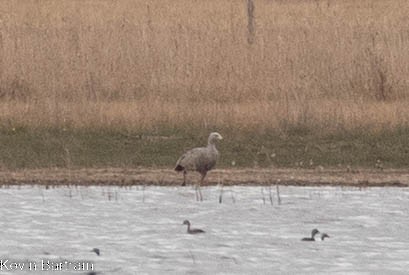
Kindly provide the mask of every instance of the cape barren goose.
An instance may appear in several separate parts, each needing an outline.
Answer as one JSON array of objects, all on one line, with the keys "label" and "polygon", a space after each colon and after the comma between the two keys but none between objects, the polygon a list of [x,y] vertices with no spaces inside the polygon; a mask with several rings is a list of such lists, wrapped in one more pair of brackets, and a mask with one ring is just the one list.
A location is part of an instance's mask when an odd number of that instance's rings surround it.
[{"label": "cape barren goose", "polygon": [[190,234],[194,234],[205,233],[205,231],[200,229],[191,229],[190,226],[190,222],[188,220],[184,220],[183,225],[187,225],[187,233]]},{"label": "cape barren goose", "polygon": [[182,186],[186,185],[186,177],[187,171],[198,171],[201,175],[201,179],[198,187],[195,188],[199,190],[199,199],[202,200],[202,196],[200,190],[200,186],[203,182],[205,178],[208,171],[212,169],[215,165],[219,156],[219,152],[216,148],[216,140],[222,140],[222,136],[217,132],[213,132],[209,135],[207,147],[194,148],[188,151],[179,158],[176,164],[175,171],[183,171],[183,181]]},{"label": "cape barren goose", "polygon": [[302,241],[315,241],[315,235],[319,233],[320,233],[318,229],[313,229],[311,233],[311,237],[307,237],[302,239]]}]

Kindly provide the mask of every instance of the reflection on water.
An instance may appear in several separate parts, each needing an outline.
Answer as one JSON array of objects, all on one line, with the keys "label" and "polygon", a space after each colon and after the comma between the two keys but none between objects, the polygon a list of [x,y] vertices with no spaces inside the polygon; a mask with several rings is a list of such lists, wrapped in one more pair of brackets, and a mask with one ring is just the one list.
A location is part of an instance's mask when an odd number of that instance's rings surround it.
[{"label": "reflection on water", "polygon": [[[409,271],[409,238],[407,234],[409,223],[407,216],[409,208],[409,189],[395,188],[367,188],[362,190],[336,187],[280,187],[281,205],[277,204],[276,194],[260,187],[238,187],[231,187],[219,205],[220,188],[216,187],[203,188],[204,202],[196,202],[194,189],[190,187],[137,187],[129,188],[107,187],[69,187],[45,189],[40,187],[0,188],[0,202],[2,242],[1,260],[37,263],[38,271],[41,267],[41,261],[48,260],[57,263],[67,261],[92,263],[95,270],[108,274],[133,274],[166,272],[179,273],[211,274],[215,272],[238,273],[256,273],[357,272],[374,272]],[[311,231],[315,227],[332,236],[323,242],[301,242],[300,238],[309,236]],[[206,234],[188,235],[182,221],[189,218],[193,227],[205,230]],[[2,269],[1,274],[22,274],[22,272]],[[90,251],[94,248],[100,248],[101,256]],[[71,270],[57,274],[73,274]]]}]

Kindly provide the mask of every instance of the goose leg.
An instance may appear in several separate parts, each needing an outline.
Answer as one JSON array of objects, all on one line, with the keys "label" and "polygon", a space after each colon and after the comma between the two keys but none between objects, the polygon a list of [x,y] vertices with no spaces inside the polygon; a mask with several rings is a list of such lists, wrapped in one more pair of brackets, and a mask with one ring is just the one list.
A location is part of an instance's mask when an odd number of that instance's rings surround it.
[{"label": "goose leg", "polygon": [[183,182],[181,186],[185,186],[186,184],[186,175],[187,173],[185,169],[183,172]]},{"label": "goose leg", "polygon": [[206,172],[204,175],[203,173],[200,181],[199,188],[200,189],[198,189],[200,201],[203,201],[203,197],[201,191],[201,185],[203,184],[205,176],[206,176]]},{"label": "goose leg", "polygon": [[199,201],[199,190],[198,192],[199,188],[198,184],[196,184],[195,187],[195,193],[196,201]]},{"label": "goose leg", "polygon": [[199,201],[203,201],[203,196],[202,196],[200,184],[198,184],[197,187],[197,192],[198,196],[197,200]]}]

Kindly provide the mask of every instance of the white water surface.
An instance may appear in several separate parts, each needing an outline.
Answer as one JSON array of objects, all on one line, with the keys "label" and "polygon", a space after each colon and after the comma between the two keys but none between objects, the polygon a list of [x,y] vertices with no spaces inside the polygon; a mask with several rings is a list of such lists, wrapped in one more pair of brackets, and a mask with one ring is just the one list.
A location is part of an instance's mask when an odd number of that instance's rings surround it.
[{"label": "white water surface", "polygon": [[[46,189],[38,186],[0,188],[0,218],[1,242],[0,259],[8,264],[14,262],[27,264],[19,271],[11,271],[2,266],[1,274],[87,274],[88,271],[75,271],[72,266],[61,271],[42,271],[42,261],[63,262],[91,262],[97,274],[304,274],[406,274],[409,270],[409,189],[401,188],[369,188],[363,189],[335,187],[280,187],[281,206],[277,204],[276,189],[271,188],[271,202],[269,188],[257,186],[236,186],[224,188],[223,203],[219,203],[220,187],[202,187],[204,202],[195,202],[195,190],[191,187],[62,187]],[[323,242],[302,242],[300,238],[308,236],[314,227],[331,236]],[[189,235],[182,223],[185,219],[190,220],[193,228],[202,228],[207,233],[199,235]],[[94,248],[100,248],[101,256],[90,251]]]}]

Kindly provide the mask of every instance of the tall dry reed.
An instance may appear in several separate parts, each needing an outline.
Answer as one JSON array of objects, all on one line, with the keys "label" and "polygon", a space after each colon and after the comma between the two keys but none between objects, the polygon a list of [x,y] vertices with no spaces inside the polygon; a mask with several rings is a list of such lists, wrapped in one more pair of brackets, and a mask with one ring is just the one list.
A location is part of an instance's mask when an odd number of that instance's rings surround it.
[{"label": "tall dry reed", "polygon": [[249,21],[249,1],[219,0],[143,0],[101,1],[35,0],[7,1],[0,1],[0,121],[39,127],[48,125],[80,127],[119,126],[149,129],[163,123],[176,127],[183,125],[270,129],[281,129],[295,125],[325,129],[339,129],[405,127],[409,124],[408,92],[409,84],[409,31],[409,2],[404,0],[320,1],[290,0],[252,0],[252,17]]}]

